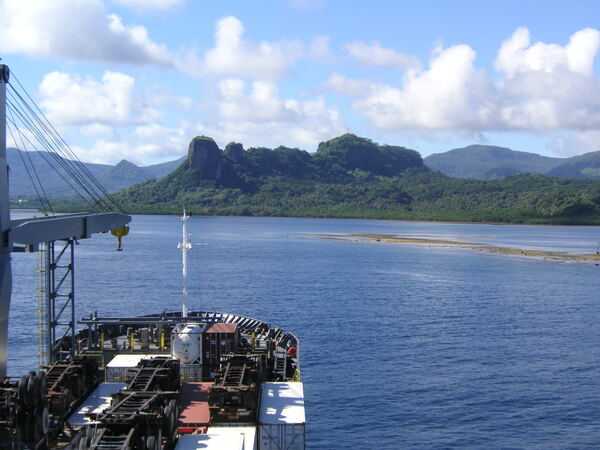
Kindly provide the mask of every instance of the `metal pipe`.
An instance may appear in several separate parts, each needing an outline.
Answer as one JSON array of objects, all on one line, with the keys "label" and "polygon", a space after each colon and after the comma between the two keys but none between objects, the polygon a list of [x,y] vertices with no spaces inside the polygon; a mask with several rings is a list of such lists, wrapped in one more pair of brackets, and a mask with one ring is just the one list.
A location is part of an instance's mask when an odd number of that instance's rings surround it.
[{"label": "metal pipe", "polygon": [[52,322],[54,315],[54,309],[53,307],[54,303],[52,298],[53,294],[52,274],[53,270],[52,265],[54,249],[54,242],[52,241],[46,243],[46,259],[45,276],[46,274],[47,315],[48,319],[46,324],[47,330],[47,339],[48,357],[49,363],[55,362],[53,349],[55,336],[54,335],[54,328]]},{"label": "metal pipe", "polygon": [[70,295],[71,309],[71,318],[70,322],[71,334],[71,356],[74,357],[75,355],[75,327],[76,329],[75,320],[75,258],[74,239],[69,240],[70,252],[70,266],[69,270],[71,275],[71,291]]}]

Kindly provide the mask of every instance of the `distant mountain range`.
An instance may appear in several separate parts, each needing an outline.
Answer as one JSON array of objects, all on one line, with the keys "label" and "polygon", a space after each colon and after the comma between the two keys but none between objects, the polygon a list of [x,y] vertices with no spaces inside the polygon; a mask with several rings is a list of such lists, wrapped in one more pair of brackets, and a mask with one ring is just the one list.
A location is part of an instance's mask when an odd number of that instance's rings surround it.
[{"label": "distant mountain range", "polygon": [[[428,168],[454,178],[485,180],[501,179],[520,174],[534,174],[573,179],[600,179],[600,151],[567,158],[556,158],[489,145],[473,145],[431,155],[422,160],[417,152],[394,146],[378,146],[365,139],[349,135],[322,143],[318,152],[314,154],[286,147],[279,147],[272,152],[261,147],[243,153],[241,145],[231,144],[225,149],[219,170],[220,176],[227,180],[224,186],[239,187],[252,176],[296,176],[299,172],[316,180],[324,179],[339,168],[363,171],[386,176],[395,175],[395,171],[406,163],[405,158],[413,164],[424,165]],[[150,180],[163,178],[177,169],[187,159],[183,157],[177,160],[146,166],[138,166],[124,159],[116,165],[84,163],[90,172],[112,193]],[[48,163],[53,158],[46,152],[28,152],[50,198],[69,197],[73,195],[72,189]],[[26,154],[12,147],[8,152],[8,161],[11,170],[10,185],[11,199],[34,196],[33,187],[22,161]],[[239,158],[245,154],[249,157],[241,167]],[[237,172],[232,170],[232,164],[239,166]],[[337,158],[339,152],[343,152],[343,159]],[[216,153],[210,156],[218,159]]]},{"label": "distant mountain range", "polygon": [[[45,152],[27,152],[28,155],[15,148],[8,148],[7,153],[8,163],[11,171],[10,180],[10,190],[11,198],[24,197],[30,197],[35,195],[31,181],[27,172],[24,167],[22,158],[30,157],[49,197],[57,197],[72,196],[73,192],[70,187],[53,168],[47,161],[53,161],[51,155]],[[89,170],[109,192],[114,192],[130,186],[150,179],[163,177],[180,165],[183,159],[159,164],[144,166],[138,166],[128,161],[124,160],[115,165],[84,163]]]},{"label": "distant mountain range", "polygon": [[508,148],[485,145],[472,145],[462,148],[458,148],[442,153],[432,154],[424,159],[426,165],[430,168],[452,177],[461,178],[486,180],[503,178],[514,175],[528,173],[568,178],[583,179],[600,179],[600,152],[593,152],[568,158],[559,158],[543,156],[535,153],[516,151]]}]

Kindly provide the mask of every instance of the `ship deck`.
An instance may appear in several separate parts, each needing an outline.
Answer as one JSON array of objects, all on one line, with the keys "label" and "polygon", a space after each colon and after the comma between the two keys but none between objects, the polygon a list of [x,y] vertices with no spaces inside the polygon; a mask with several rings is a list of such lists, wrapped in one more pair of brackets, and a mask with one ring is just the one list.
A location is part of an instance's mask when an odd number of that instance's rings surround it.
[{"label": "ship deck", "polygon": [[[73,450],[103,449],[146,450],[187,448],[197,440],[181,439],[191,435],[205,435],[198,443],[238,440],[228,428],[249,427],[254,429],[255,448],[259,448],[260,410],[260,394],[263,387],[273,383],[300,383],[299,341],[293,334],[263,321],[238,315],[213,312],[191,312],[184,319],[179,312],[164,312],[160,314],[135,317],[102,317],[95,314],[80,320],[74,349],[66,345],[60,348],[64,358],[45,366],[36,374],[14,385],[7,381],[4,392],[14,392],[17,404],[20,396],[32,397],[21,402],[22,408],[29,408],[30,417],[41,416],[45,422],[39,423],[36,419],[16,420],[3,431],[0,424],[0,440],[22,449],[66,448]],[[182,327],[192,323],[203,332],[196,337],[200,352],[195,360],[186,363],[174,356],[174,344]],[[23,383],[33,385],[40,376],[43,380],[35,387],[23,390]]]}]

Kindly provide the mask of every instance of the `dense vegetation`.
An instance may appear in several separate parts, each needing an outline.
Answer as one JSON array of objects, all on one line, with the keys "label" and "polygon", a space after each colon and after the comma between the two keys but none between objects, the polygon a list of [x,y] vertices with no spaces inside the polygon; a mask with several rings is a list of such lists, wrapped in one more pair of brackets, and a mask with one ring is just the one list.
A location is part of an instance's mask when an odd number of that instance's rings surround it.
[{"label": "dense vegetation", "polygon": [[546,174],[553,176],[572,178],[593,178],[600,179],[600,152],[592,152],[569,158],[567,161],[551,170]]},{"label": "dense vegetation", "polygon": [[188,160],[172,173],[162,179],[149,181],[124,190],[116,196],[128,211],[142,213],[178,213],[184,205],[194,213],[216,215],[347,217],[527,223],[600,223],[600,183],[588,181],[553,178],[540,175],[518,175],[499,180],[483,181],[452,178],[426,168],[417,152],[399,147],[383,146],[352,135],[345,135],[320,144],[317,152],[312,155],[301,150],[281,147],[275,149],[255,148],[244,150],[240,144],[231,143],[222,152],[210,138],[196,137],[190,145]]}]

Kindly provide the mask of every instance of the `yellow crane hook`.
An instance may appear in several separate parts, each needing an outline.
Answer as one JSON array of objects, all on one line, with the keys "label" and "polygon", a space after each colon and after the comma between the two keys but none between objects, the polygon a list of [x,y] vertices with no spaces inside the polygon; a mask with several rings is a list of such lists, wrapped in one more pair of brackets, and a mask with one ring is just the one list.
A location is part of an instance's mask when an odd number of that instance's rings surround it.
[{"label": "yellow crane hook", "polygon": [[115,228],[111,230],[111,234],[116,237],[117,237],[118,244],[117,251],[121,251],[123,250],[122,243],[122,239],[129,234],[129,226],[126,225],[121,227]]}]

